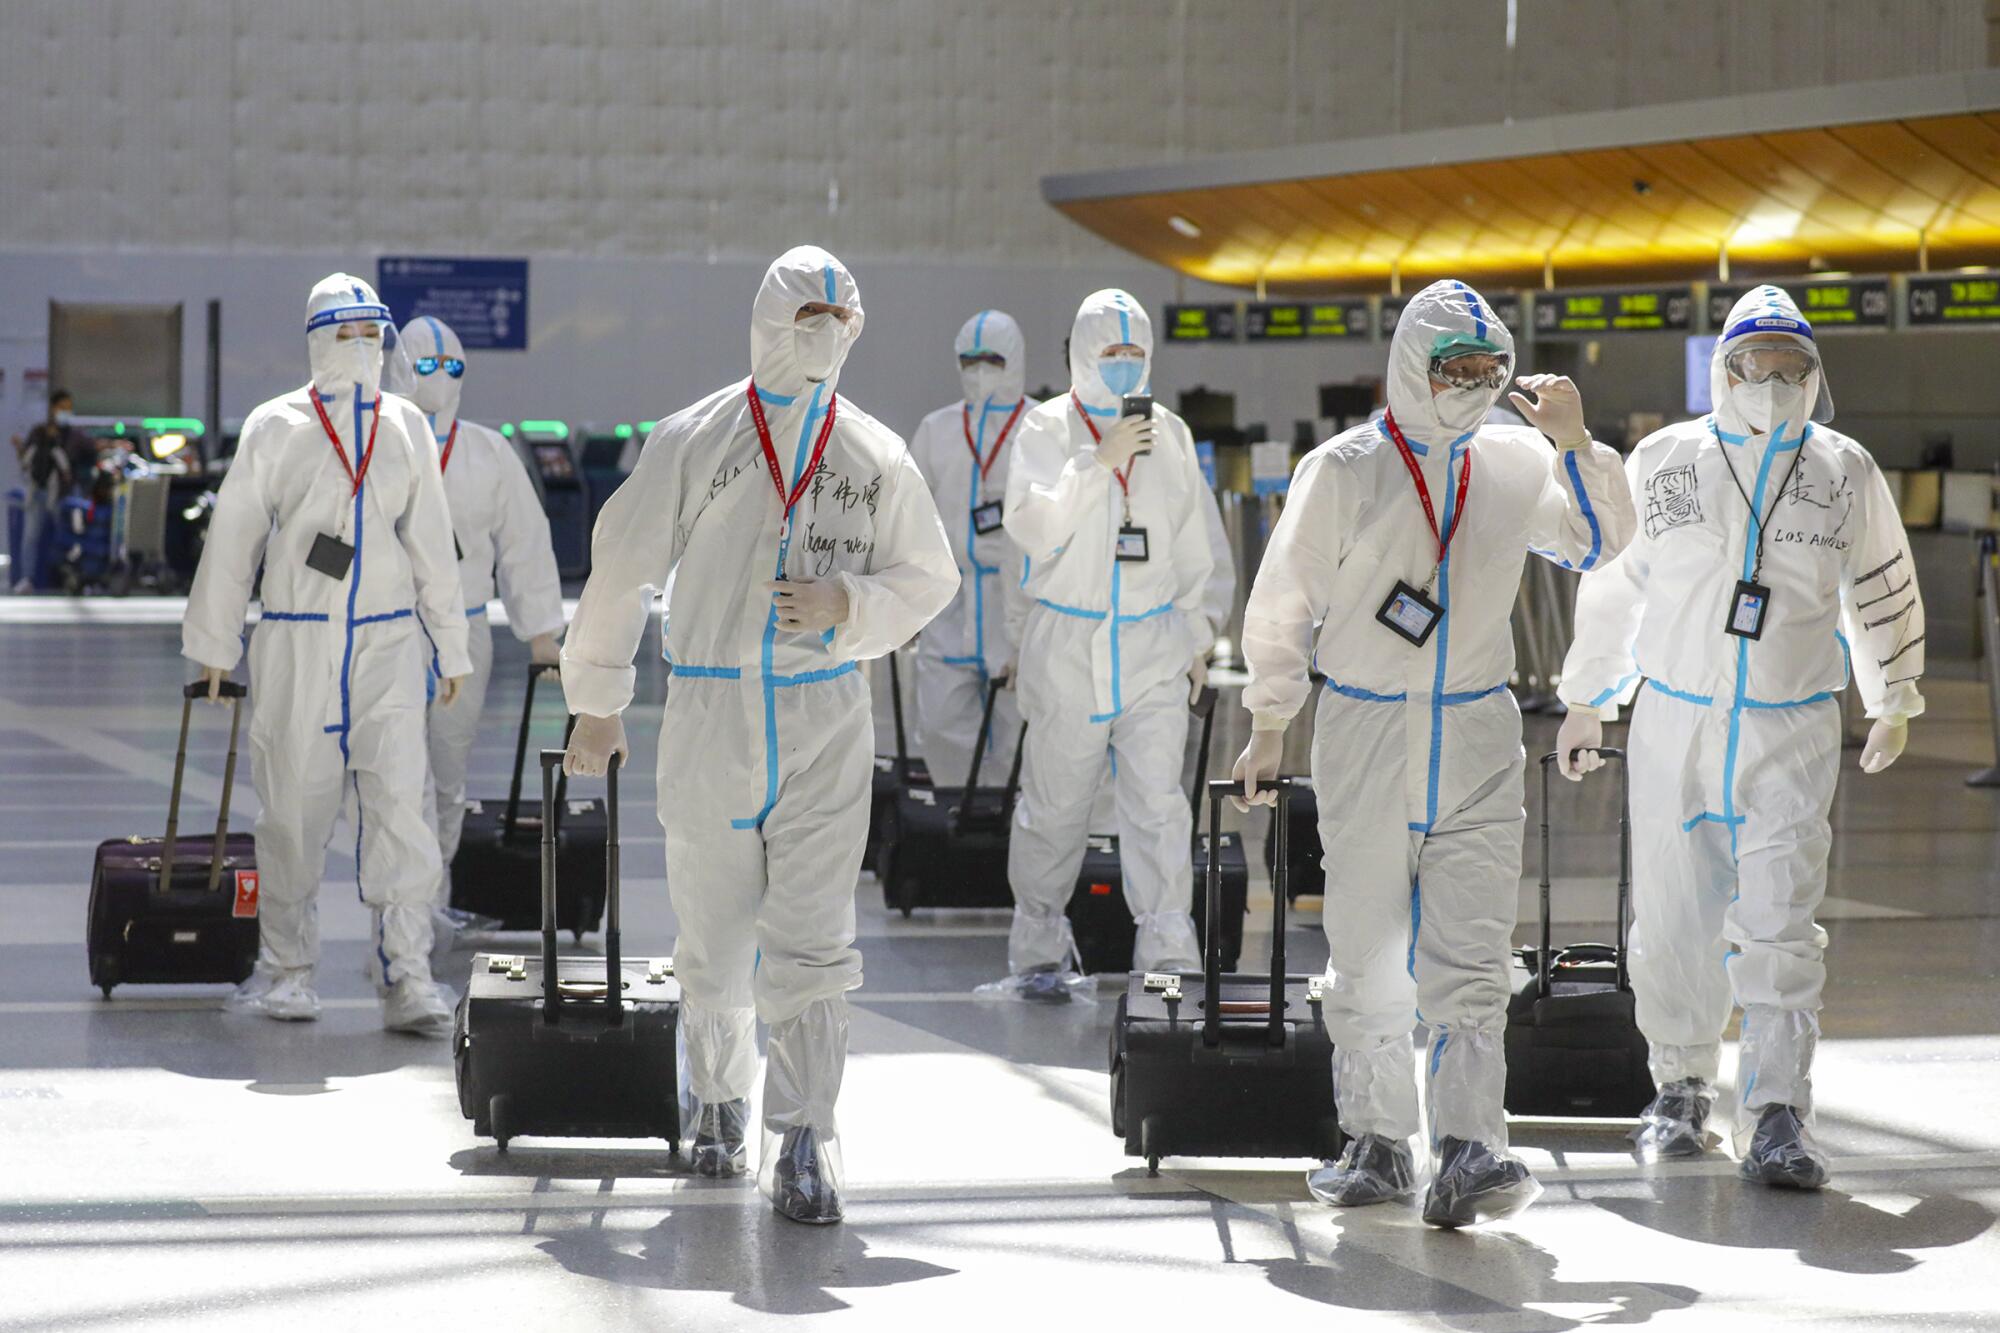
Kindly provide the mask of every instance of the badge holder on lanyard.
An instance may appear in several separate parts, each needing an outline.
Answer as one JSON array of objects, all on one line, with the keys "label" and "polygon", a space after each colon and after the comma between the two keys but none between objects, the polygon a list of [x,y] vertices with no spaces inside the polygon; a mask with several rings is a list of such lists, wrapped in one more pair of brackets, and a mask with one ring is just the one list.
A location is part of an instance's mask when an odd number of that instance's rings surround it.
[{"label": "badge holder on lanyard", "polygon": [[764,457],[783,508],[780,531],[780,540],[776,578],[786,580],[786,563],[789,549],[792,516],[796,506],[819,467],[834,425],[838,399],[837,394],[829,399],[825,420],[807,464],[788,494],[756,385],[752,380],[748,390],[749,405]]},{"label": "badge holder on lanyard", "polygon": [[[358,495],[370,465],[381,415],[379,394],[374,403],[369,434],[358,468],[350,463],[321,401],[317,388],[309,385],[308,392],[325,433],[351,484],[350,499]],[[308,567],[337,581],[345,579],[354,559],[355,547],[336,534],[319,533],[305,559]]]},{"label": "badge holder on lanyard", "polygon": [[963,409],[964,438],[974,466],[975,503],[971,511],[975,535],[988,535],[1002,527],[1004,505],[1000,500],[985,501],[985,483],[1006,439],[1016,423],[1025,405],[1024,401],[1018,402],[1004,424],[985,460],[981,461],[971,430],[971,408],[969,402]]},{"label": "badge holder on lanyard", "polygon": [[[1133,524],[1130,499],[1129,478],[1132,463],[1128,462],[1125,470],[1113,469],[1113,474],[1120,488],[1122,497],[1121,524],[1116,538],[1115,557],[1116,562],[1146,562],[1149,558],[1149,550],[1147,529]],[[1094,443],[1101,443],[1103,437],[1073,389],[1072,396],[1078,414],[1089,431]]]},{"label": "badge holder on lanyard", "polygon": [[1472,466],[1472,450],[1468,444],[1461,466],[1457,501],[1449,530],[1440,531],[1428,486],[1408,442],[1390,414],[1385,414],[1384,424],[1412,478],[1428,524],[1437,544],[1437,560],[1422,590],[1399,578],[1377,614],[1377,620],[1418,648],[1426,643],[1444,614],[1444,608],[1431,598],[1450,544],[1465,514]]},{"label": "badge holder on lanyard", "polygon": [[1724,633],[1751,640],[1759,640],[1767,620],[1772,591],[1760,581],[1766,528],[1793,479],[1804,451],[1803,439],[1769,508],[1760,519],[1729,458],[1728,447],[1717,438],[1724,463],[1737,490],[1744,500],[1756,532],[1755,554],[1750,578],[1737,581],[1724,626]]}]

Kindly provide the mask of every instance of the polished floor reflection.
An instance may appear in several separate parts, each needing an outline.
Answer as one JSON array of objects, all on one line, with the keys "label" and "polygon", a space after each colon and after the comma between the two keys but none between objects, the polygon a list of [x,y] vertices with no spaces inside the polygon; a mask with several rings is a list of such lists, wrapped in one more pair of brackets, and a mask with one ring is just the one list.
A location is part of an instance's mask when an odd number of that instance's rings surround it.
[{"label": "polished floor reflection", "polygon": [[[1053,1010],[973,1001],[971,987],[1004,969],[1005,915],[889,916],[871,878],[856,887],[868,979],[856,1002],[842,1125],[850,1176],[848,1224],[812,1231],[775,1219],[747,1186],[691,1180],[654,1145],[524,1141],[501,1156],[459,1117],[445,1045],[385,1035],[362,966],[367,922],[337,837],[323,892],[323,1021],[294,1027],[221,1015],[215,988],[124,987],[107,1003],[87,983],[81,938],[92,850],[101,838],[159,830],[171,768],[178,631],[167,613],[152,625],[0,624],[0,1330],[328,1327],[750,1328],[800,1314],[837,1313],[855,1328],[1049,1326],[1225,1318],[1235,1327],[1328,1323],[1504,1331],[1647,1323],[1695,1328],[1993,1327],[2000,1256],[2000,830],[2000,791],[1964,788],[1963,773],[1993,761],[1984,697],[1968,669],[1935,684],[1905,760],[1882,777],[1843,776],[1827,925],[1833,939],[1818,1087],[1835,1184],[1819,1196],[1782,1195],[1740,1184],[1726,1158],[1651,1168],[1633,1161],[1620,1124],[1518,1121],[1513,1133],[1548,1192],[1508,1229],[1440,1235],[1395,1206],[1338,1215],[1308,1200],[1301,1162],[1170,1161],[1150,1180],[1107,1130],[1105,1051],[1112,1001]],[[655,716],[664,684],[656,658],[643,663],[634,773],[626,785],[627,953],[667,953],[673,938],[654,801]],[[1557,930],[1602,935],[1615,855],[1609,783],[1558,794]],[[500,679],[473,762],[476,789],[504,788],[524,649],[502,634]],[[221,773],[219,734],[194,737],[189,808],[210,811]],[[1296,969],[1324,963],[1319,903],[1308,899],[1287,944]],[[1268,946],[1269,893],[1255,884],[1250,959]],[[1242,738],[1232,717],[1213,762],[1220,771]],[[1529,745],[1548,745],[1554,724],[1533,720]],[[446,974],[462,983],[471,955],[456,954]]]}]

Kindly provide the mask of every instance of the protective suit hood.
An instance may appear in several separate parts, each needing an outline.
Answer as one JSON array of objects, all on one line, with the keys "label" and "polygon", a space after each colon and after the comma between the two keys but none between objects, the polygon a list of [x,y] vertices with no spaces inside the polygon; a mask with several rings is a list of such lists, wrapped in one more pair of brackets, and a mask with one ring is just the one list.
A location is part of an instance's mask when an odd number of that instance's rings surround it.
[{"label": "protective suit hood", "polygon": [[[1785,290],[1765,284],[1745,293],[1733,306],[1713,349],[1710,371],[1711,400],[1716,421],[1723,431],[1737,435],[1753,434],[1752,425],[1735,399],[1723,359],[1745,338],[1758,334],[1781,334],[1818,355],[1812,327]],[[1798,391],[1802,402],[1810,405],[1809,420],[1820,423],[1830,422],[1835,414],[1823,364]],[[1805,423],[1790,421],[1788,435]]]},{"label": "protective suit hood", "polygon": [[[753,303],[751,341],[752,373],[759,388],[770,394],[794,398],[823,382],[829,393],[835,389],[843,362],[860,334],[864,319],[856,282],[842,262],[823,249],[810,245],[796,247],[779,256],[768,268]],[[811,332],[794,321],[798,308],[812,301],[844,306],[854,313],[843,326],[832,350],[832,364],[822,379],[808,379],[806,361],[814,351]]]},{"label": "protective suit hood", "polygon": [[965,400],[976,409],[992,404],[1012,404],[1022,399],[1025,383],[1025,341],[1018,323],[1007,312],[985,309],[966,321],[955,338],[955,354],[960,357],[985,352],[996,353],[1005,359],[1005,366],[993,375],[987,391],[976,398],[968,392]]},{"label": "protective suit hood", "polygon": [[1429,446],[1446,445],[1479,427],[1501,391],[1474,390],[1459,404],[1453,398],[1469,391],[1449,390],[1435,399],[1431,393],[1429,367],[1432,357],[1450,346],[1488,350],[1507,356],[1511,368],[1514,358],[1514,339],[1488,303],[1471,287],[1456,280],[1439,280],[1416,294],[1400,315],[1392,338],[1387,376],[1388,407],[1405,437]]},{"label": "protective suit hood", "polygon": [[414,362],[425,357],[464,360],[463,344],[450,326],[433,316],[421,316],[404,325],[397,333],[396,345],[385,354],[384,388],[409,398],[430,417],[436,434],[447,435],[458,416],[464,380],[451,378],[441,366],[429,375],[416,374]]},{"label": "protective suit hood", "polygon": [[382,326],[385,335],[394,330],[391,315],[370,284],[348,273],[334,273],[321,280],[311,291],[306,314],[307,349],[314,387],[325,396],[343,393],[359,388],[360,397],[371,399],[379,392],[383,365],[382,339],[341,342],[337,336],[340,324],[372,321]]},{"label": "protective suit hood", "polygon": [[1069,362],[1073,389],[1087,406],[1115,413],[1124,396],[1111,390],[1100,375],[1099,360],[1106,347],[1127,343],[1143,347],[1146,357],[1144,370],[1132,393],[1149,393],[1151,363],[1154,344],[1150,319],[1138,300],[1120,289],[1105,289],[1093,293],[1082,302],[1074,322],[1069,345]]}]

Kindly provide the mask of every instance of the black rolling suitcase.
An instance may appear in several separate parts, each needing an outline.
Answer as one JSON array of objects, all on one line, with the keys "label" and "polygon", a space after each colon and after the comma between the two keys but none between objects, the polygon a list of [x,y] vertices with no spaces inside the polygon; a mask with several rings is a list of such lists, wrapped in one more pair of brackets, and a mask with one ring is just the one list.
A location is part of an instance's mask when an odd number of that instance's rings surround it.
[{"label": "black rolling suitcase", "polygon": [[109,998],[115,985],[130,983],[240,983],[252,973],[259,949],[258,876],[253,834],[227,832],[236,763],[241,703],[247,692],[243,685],[225,680],[219,690],[231,705],[230,736],[214,837],[179,837],[179,816],[190,716],[194,700],[207,694],[204,681],[186,685],[165,838],[132,837],[105,841],[97,848],[88,909],[87,944],[90,981]]},{"label": "black rolling suitcase", "polygon": [[[1118,1004],[1111,1040],[1111,1122],[1128,1155],[1143,1156],[1154,1173],[1162,1156],[1337,1158],[1345,1145],[1338,1124],[1332,1077],[1333,1046],[1322,1019],[1323,978],[1285,975],[1285,892],[1276,885],[1270,971],[1266,976],[1226,974],[1217,948],[1205,948],[1202,976],[1135,972]],[[1211,856],[1205,871],[1211,888],[1208,938],[1218,938],[1220,860]],[[1219,781],[1208,784],[1212,820],[1219,820],[1221,799],[1242,792],[1241,783]],[[1281,811],[1292,788],[1281,780],[1278,790]]]},{"label": "black rolling suitcase", "polygon": [[1615,946],[1595,943],[1551,946],[1550,771],[1557,757],[1551,753],[1541,759],[1542,813],[1540,832],[1539,946],[1517,950],[1505,1043],[1507,1074],[1504,1099],[1507,1112],[1519,1115],[1620,1118],[1637,1116],[1654,1097],[1646,1040],[1637,1025],[1627,970],[1627,923],[1629,914],[1631,851],[1628,773],[1623,750],[1605,747],[1597,752],[1620,763],[1620,868]]},{"label": "black rolling suitcase", "polygon": [[885,840],[893,832],[897,794],[906,787],[927,787],[933,784],[926,763],[909,755],[900,687],[900,675],[896,652],[887,655],[891,681],[891,702],[897,753],[874,756],[871,795],[871,815],[862,864],[884,881],[887,877],[882,860]]},{"label": "black rolling suitcase", "polygon": [[680,1129],[676,1043],[681,994],[669,957],[627,962],[621,957],[616,763],[607,771],[607,831],[601,875],[609,914],[604,936],[605,956],[557,958],[556,906],[560,867],[553,818],[556,799],[553,769],[562,762],[563,751],[541,753],[541,955],[476,954],[470,983],[455,1015],[453,1050],[459,1105],[477,1134],[494,1137],[503,1151],[514,1136],[664,1138],[678,1153]]},{"label": "black rolling suitcase", "polygon": [[[1289,872],[1289,895],[1293,902],[1306,895],[1323,895],[1325,891],[1324,852],[1319,830],[1316,794],[1306,774],[1288,779],[1294,784],[1290,807],[1287,816],[1290,861]],[[1275,879],[1274,850],[1276,845],[1275,828],[1278,812],[1274,810],[1271,816],[1272,830],[1267,835],[1264,847],[1264,863]]]},{"label": "black rolling suitcase", "polygon": [[[1122,890],[1122,866],[1117,835],[1091,834],[1068,911],[1081,962],[1080,969],[1087,974],[1130,972],[1137,929]],[[1195,874],[1191,907],[1198,939],[1205,947],[1208,916],[1206,909],[1208,844],[1216,826],[1211,823],[1209,834],[1202,831],[1201,785],[1206,779],[1218,692],[1208,686],[1190,708],[1202,721],[1194,790],[1192,794]],[[1243,923],[1247,908],[1248,865],[1239,833],[1225,832],[1219,835],[1222,887],[1223,970],[1233,970],[1240,957]]]},{"label": "black rolling suitcase", "polygon": [[[516,762],[507,799],[467,799],[459,847],[451,865],[451,907],[498,919],[505,931],[533,931],[540,927],[539,861],[542,841],[541,814],[521,812],[521,793],[536,685],[541,675],[559,670],[551,664],[530,665],[517,739]],[[600,925],[605,896],[594,872],[604,854],[607,822],[605,802],[595,799],[568,799],[566,777],[556,791],[558,867],[562,889],[558,899],[557,920],[577,941]]]},{"label": "black rolling suitcase", "polygon": [[908,917],[916,907],[1012,907],[1013,899],[1006,869],[1010,823],[1019,789],[1023,750],[1018,737],[1014,760],[1005,788],[985,788],[978,785],[1001,682],[996,679],[988,684],[979,739],[965,785],[958,788],[905,784],[896,793],[891,821],[882,838],[877,867],[886,905]]}]

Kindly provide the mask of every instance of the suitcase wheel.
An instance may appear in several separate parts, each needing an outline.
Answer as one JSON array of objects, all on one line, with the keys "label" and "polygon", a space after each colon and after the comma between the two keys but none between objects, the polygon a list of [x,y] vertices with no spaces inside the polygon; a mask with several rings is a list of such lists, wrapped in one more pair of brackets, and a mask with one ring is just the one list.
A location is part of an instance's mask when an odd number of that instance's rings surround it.
[{"label": "suitcase wheel", "polygon": [[1158,1115],[1148,1115],[1142,1119],[1140,1127],[1141,1150],[1146,1159],[1149,1177],[1157,1177],[1160,1158],[1157,1141],[1160,1124]]},{"label": "suitcase wheel", "polygon": [[581,945],[585,932],[580,926],[578,927],[573,927],[571,932],[574,944]]},{"label": "suitcase wheel", "polygon": [[910,919],[913,915],[913,908],[908,905],[904,905],[899,908],[903,919]]},{"label": "suitcase wheel", "polygon": [[100,989],[102,993],[102,998],[107,1001],[111,999],[114,987],[114,983],[107,982],[100,984]]},{"label": "suitcase wheel", "polygon": [[92,980],[100,989],[105,1000],[110,1000],[114,988],[120,981],[119,969],[115,959],[107,957],[101,960],[93,970]]},{"label": "suitcase wheel", "polygon": [[490,1131],[501,1152],[506,1152],[513,1133],[511,1121],[511,1098],[504,1094],[495,1094],[489,1098],[487,1119]]}]

